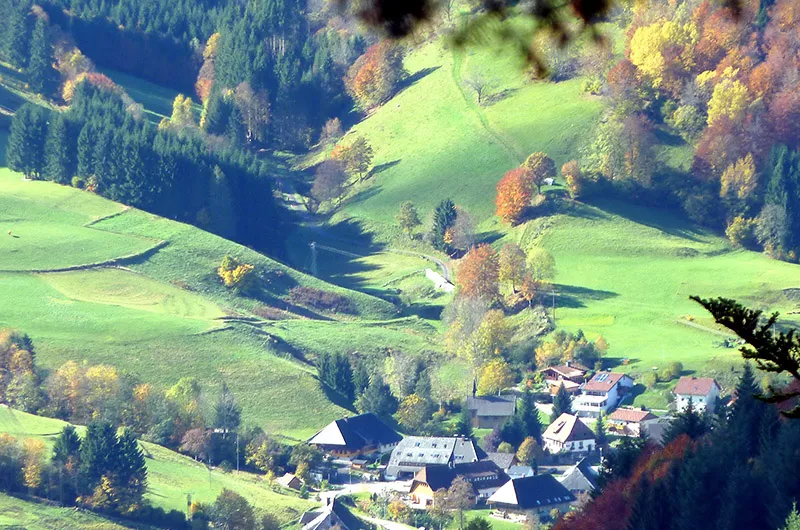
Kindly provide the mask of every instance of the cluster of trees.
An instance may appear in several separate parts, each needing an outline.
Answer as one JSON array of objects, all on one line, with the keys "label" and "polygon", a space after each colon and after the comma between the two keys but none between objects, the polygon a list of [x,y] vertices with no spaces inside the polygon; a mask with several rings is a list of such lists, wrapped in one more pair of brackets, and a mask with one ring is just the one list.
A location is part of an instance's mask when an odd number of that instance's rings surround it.
[{"label": "cluster of trees", "polygon": [[563,330],[559,330],[553,334],[551,339],[541,344],[536,348],[535,355],[536,366],[542,368],[572,361],[577,362],[587,367],[597,370],[602,369],[602,357],[607,353],[609,345],[605,338],[601,335],[594,341],[588,341],[581,330],[574,333],[569,333]]},{"label": "cluster of trees", "polygon": [[554,179],[556,175],[556,167],[554,161],[543,152],[537,152],[530,155],[520,167],[508,171],[502,179],[497,183],[496,208],[496,214],[504,221],[513,224],[520,222],[531,203],[533,192],[533,188],[536,187],[537,194],[541,194],[541,188],[546,179]]},{"label": "cluster of trees", "polygon": [[341,203],[342,196],[352,177],[357,177],[357,182],[364,180],[368,174],[374,157],[373,150],[371,146],[364,137],[358,137],[348,143],[339,143],[332,150],[329,158],[318,165],[315,171],[313,185],[311,189],[311,201],[308,205],[311,211],[316,211],[320,203],[326,201],[337,200],[337,205]]},{"label": "cluster of trees", "polygon": [[554,528],[559,530],[652,529],[678,529],[702,526],[724,529],[743,528],[782,528],[800,492],[795,472],[800,463],[796,449],[800,439],[800,422],[780,418],[776,407],[755,397],[760,391],[747,365],[736,389],[737,399],[727,415],[713,421],[699,415],[692,407],[680,414],[667,433],[667,446],[660,448],[641,440],[628,440],[621,449],[605,458],[601,475],[602,489],[593,501],[584,506],[577,514],[558,523]]},{"label": "cluster of trees", "polygon": [[484,440],[485,450],[511,453],[516,451],[519,461],[524,465],[536,466],[536,462],[541,460],[543,454],[541,434],[543,429],[533,394],[527,387],[518,401],[516,414],[508,419],[503,425],[495,428]]},{"label": "cluster of trees", "polygon": [[77,504],[99,512],[115,514],[134,519],[143,520],[172,529],[171,520],[176,519],[182,523],[185,519],[180,512],[167,514],[146,505],[143,497],[147,487],[147,470],[144,456],[132,431],[126,430],[119,432],[109,423],[93,422],[88,425],[82,441],[72,425],[65,426],[55,440],[51,458],[47,459],[48,451],[42,440],[30,438],[21,443],[8,434],[0,435],[0,490],[13,493],[27,493],[68,505]]},{"label": "cluster of trees", "polygon": [[227,530],[279,530],[281,526],[280,521],[271,513],[259,514],[243,496],[225,487],[213,503],[208,504],[195,501],[191,503],[189,510],[190,514],[189,525],[192,530],[222,529]]},{"label": "cluster of trees", "polygon": [[[800,64],[795,60],[800,43],[794,30],[800,18],[792,0],[744,3],[738,13],[723,4],[697,0],[632,10],[624,59],[606,70],[604,91],[612,105],[608,115],[598,128],[596,137],[585,153],[582,169],[595,180],[600,179],[641,198],[663,201],[670,196],[696,221],[727,231],[734,244],[759,245],[776,258],[796,260],[798,245],[796,233],[800,216],[796,151],[798,147],[800,110],[795,81]],[[657,131],[679,136],[693,147],[693,160],[689,173],[677,172],[661,165],[656,158]]]},{"label": "cluster of trees", "polygon": [[54,93],[59,83],[59,75],[53,66],[54,62],[54,53],[50,31],[46,20],[42,17],[36,17],[35,21],[31,20],[30,14],[31,4],[30,0],[24,0],[17,3],[7,1],[0,3],[0,30],[5,37],[2,53],[13,66],[23,70],[26,75],[29,88],[39,94],[48,96]]},{"label": "cluster of trees", "polygon": [[123,100],[117,93],[100,88],[85,80],[76,86],[68,112],[51,111],[28,103],[18,110],[12,121],[7,152],[8,167],[23,172],[28,178],[40,178],[83,187],[109,198],[165,216],[194,224],[261,249],[274,249],[279,221],[279,211],[274,199],[268,165],[241,150],[224,147],[210,151],[202,138],[192,135],[179,135],[157,129],[126,110]]}]

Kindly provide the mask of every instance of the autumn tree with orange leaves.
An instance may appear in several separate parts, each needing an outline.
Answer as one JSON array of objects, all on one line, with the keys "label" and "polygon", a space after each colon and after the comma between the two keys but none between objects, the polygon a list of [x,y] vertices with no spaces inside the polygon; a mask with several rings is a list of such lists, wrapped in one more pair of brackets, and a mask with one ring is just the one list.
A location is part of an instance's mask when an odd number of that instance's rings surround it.
[{"label": "autumn tree with orange leaves", "polygon": [[345,87],[361,109],[368,110],[380,105],[393,96],[402,80],[406,75],[403,65],[403,48],[389,41],[384,40],[370,47],[350,68],[345,79]]},{"label": "autumn tree with orange leaves", "polygon": [[520,220],[526,208],[530,205],[532,196],[532,182],[530,178],[530,172],[524,168],[516,168],[507,172],[503,178],[497,183],[496,213],[502,220],[513,225]]},{"label": "autumn tree with orange leaves", "polygon": [[499,257],[497,253],[490,245],[480,244],[469,251],[462,259],[458,269],[458,286],[462,295],[469,297],[484,298],[488,300],[496,299],[499,295]]}]

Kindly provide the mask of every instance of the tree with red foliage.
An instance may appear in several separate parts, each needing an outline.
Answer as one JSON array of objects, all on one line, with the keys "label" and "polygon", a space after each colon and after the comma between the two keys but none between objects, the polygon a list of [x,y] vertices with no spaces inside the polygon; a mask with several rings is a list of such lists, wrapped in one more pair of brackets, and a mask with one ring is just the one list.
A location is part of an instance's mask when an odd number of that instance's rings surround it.
[{"label": "tree with red foliage", "polygon": [[532,182],[530,176],[530,172],[523,168],[516,168],[507,172],[497,185],[496,208],[496,215],[500,217],[503,221],[514,224],[519,221],[526,208],[530,205],[532,194]]},{"label": "tree with red foliage", "polygon": [[403,66],[403,48],[389,41],[385,40],[370,47],[362,56],[358,58],[350,68],[345,79],[345,85],[347,90],[361,108],[368,110],[383,103],[393,96],[406,73]]},{"label": "tree with red foliage", "polygon": [[460,293],[468,297],[483,298],[494,301],[499,295],[499,258],[497,253],[490,245],[482,244],[471,249],[462,259],[458,267],[457,281]]}]

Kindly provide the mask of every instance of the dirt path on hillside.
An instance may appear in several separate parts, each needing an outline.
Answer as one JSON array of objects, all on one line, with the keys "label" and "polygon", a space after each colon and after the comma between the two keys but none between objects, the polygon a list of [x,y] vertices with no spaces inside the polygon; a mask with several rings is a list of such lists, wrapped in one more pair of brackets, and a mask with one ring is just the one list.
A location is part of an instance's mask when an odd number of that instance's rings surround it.
[{"label": "dirt path on hillside", "polygon": [[513,140],[507,137],[500,131],[494,129],[480,107],[466,91],[462,83],[461,71],[463,64],[463,59],[461,54],[457,51],[453,51],[453,58],[452,79],[458,91],[461,95],[466,105],[476,116],[479,120],[483,128],[491,137],[497,143],[507,151],[510,156],[520,164],[525,160],[526,156]]}]

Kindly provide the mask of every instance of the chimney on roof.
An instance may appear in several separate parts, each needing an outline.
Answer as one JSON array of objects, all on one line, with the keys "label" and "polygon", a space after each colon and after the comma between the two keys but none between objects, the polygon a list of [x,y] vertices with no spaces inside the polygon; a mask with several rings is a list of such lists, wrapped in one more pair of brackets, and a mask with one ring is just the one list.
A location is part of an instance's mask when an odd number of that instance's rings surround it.
[{"label": "chimney on roof", "polygon": [[566,366],[569,367],[571,367],[571,361],[569,360],[566,361]]}]

